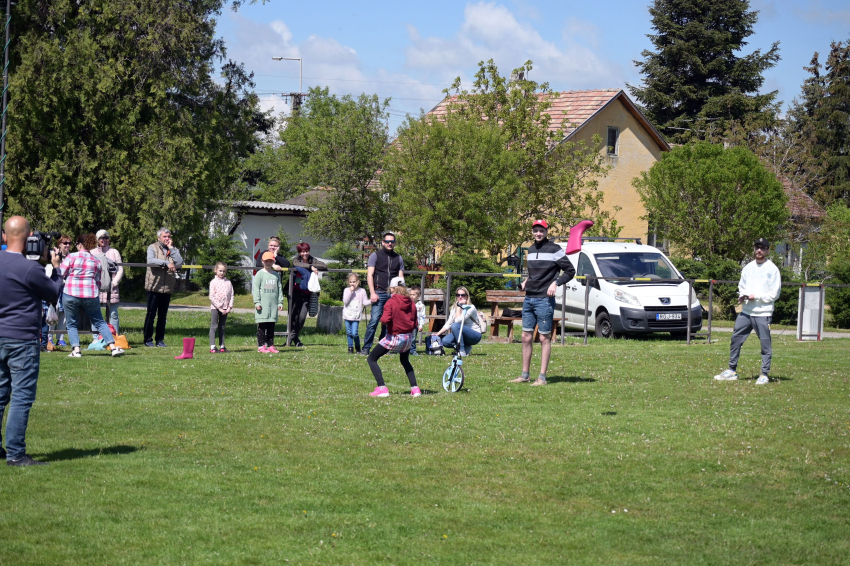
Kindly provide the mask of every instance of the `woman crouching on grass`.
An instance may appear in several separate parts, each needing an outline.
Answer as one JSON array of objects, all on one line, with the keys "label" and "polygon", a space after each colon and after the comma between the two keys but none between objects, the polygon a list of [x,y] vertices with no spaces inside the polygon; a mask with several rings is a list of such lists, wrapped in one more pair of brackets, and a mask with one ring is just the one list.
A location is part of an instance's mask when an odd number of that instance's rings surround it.
[{"label": "woman crouching on grass", "polygon": [[413,368],[409,361],[409,352],[412,341],[412,334],[417,322],[417,309],[411,300],[403,278],[397,277],[391,280],[389,290],[392,294],[385,304],[380,321],[386,326],[386,335],[371,352],[368,358],[368,363],[377,383],[377,388],[369,395],[375,397],[389,397],[389,391],[385,384],[381,370],[377,360],[389,352],[398,353],[400,362],[408,378],[411,388],[411,397],[418,397],[422,394],[417,384]]}]

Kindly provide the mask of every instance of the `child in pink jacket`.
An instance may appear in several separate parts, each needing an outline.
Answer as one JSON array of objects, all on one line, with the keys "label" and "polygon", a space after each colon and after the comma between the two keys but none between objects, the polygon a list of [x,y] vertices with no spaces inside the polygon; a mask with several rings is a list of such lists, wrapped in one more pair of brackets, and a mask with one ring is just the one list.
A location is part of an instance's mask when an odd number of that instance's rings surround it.
[{"label": "child in pink jacket", "polygon": [[[221,261],[215,264],[215,276],[209,286],[209,297],[211,305],[211,321],[209,335],[211,353],[221,352],[226,354],[227,350],[224,344],[225,338],[225,325],[228,313],[232,311],[234,303],[234,291],[231,283],[225,276],[227,269],[227,265]],[[218,331],[219,341],[219,350],[215,346],[215,338],[216,330]]]}]

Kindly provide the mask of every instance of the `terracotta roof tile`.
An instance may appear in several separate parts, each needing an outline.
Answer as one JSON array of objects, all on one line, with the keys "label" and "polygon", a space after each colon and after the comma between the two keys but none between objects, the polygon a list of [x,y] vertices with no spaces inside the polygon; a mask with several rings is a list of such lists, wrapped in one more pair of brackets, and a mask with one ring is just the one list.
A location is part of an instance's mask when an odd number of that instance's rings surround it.
[{"label": "terracotta roof tile", "polygon": [[[599,89],[595,90],[567,91],[557,93],[557,97],[551,99],[551,106],[547,113],[551,116],[550,130],[559,130],[562,124],[566,124],[568,134],[579,127],[598,111],[621,93],[621,89]],[[429,115],[442,116],[446,114],[446,106],[457,101],[457,95],[445,99],[429,112]],[[541,93],[537,96],[541,99],[547,95]]]},{"label": "terracotta roof tile", "polygon": [[821,219],[825,217],[826,213],[824,209],[808,195],[802,190],[794,186],[792,182],[786,177],[780,177],[788,200],[787,207],[793,217],[812,219]]}]

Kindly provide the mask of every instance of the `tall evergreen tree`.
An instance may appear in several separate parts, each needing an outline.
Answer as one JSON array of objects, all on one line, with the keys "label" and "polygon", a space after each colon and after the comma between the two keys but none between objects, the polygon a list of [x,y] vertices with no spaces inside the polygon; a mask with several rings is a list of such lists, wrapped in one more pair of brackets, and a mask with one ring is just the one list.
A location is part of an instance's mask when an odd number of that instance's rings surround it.
[{"label": "tall evergreen tree", "polygon": [[814,195],[822,204],[829,204],[837,199],[850,200],[850,39],[846,42],[832,42],[825,66],[821,66],[818,53],[814,54],[810,66],[805,68],[811,75],[803,84],[801,100],[796,101],[790,113],[796,122],[797,129],[812,140],[811,153],[820,166],[824,179],[819,191]]},{"label": "tall evergreen tree", "polygon": [[671,141],[683,143],[695,138],[705,139],[708,132],[726,129],[733,122],[770,122],[777,112],[776,91],[764,94],[758,93],[764,82],[762,73],[775,65],[779,58],[779,42],[774,43],[765,54],[758,50],[747,56],[736,55],[747,43],[746,38],[752,35],[758,12],[749,10],[749,0],[656,0],[649,9],[655,34],[648,35],[656,49],[642,51],[643,60],[634,62],[644,76],[643,86],[628,85],[630,92],[642,104],[649,119],[659,127]]}]

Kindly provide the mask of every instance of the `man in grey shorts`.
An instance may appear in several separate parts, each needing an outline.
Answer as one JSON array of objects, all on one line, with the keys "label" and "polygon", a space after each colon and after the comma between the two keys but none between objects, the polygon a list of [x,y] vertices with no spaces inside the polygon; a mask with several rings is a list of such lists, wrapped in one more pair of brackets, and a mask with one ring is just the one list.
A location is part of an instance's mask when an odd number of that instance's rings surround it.
[{"label": "man in grey shorts", "polygon": [[770,325],[775,301],[779,298],[781,289],[781,277],[778,268],[767,257],[770,243],[762,237],[754,242],[754,260],[743,268],[738,288],[739,300],[742,305],[742,311],[737,317],[731,340],[729,368],[713,378],[717,380],[737,380],[738,376],[736,371],[741,348],[753,329],[760,340],[762,358],[761,373],[755,384],[759,385],[768,384],[772,355],[772,345],[770,331]]}]

